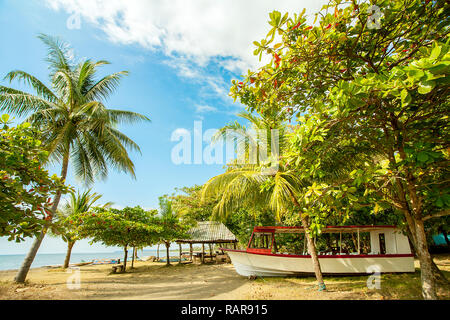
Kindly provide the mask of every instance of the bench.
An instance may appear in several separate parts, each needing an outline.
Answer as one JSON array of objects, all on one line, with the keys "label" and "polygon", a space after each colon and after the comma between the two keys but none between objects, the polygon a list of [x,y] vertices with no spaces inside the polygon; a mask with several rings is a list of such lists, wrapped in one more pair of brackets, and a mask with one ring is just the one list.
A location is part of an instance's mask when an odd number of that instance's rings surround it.
[{"label": "bench", "polygon": [[116,273],[118,269],[119,272],[121,272],[123,271],[123,267],[125,267],[121,264],[117,265],[112,266],[112,273]]},{"label": "bench", "polygon": [[[206,263],[206,259],[210,260],[211,261],[217,256],[214,254],[212,255],[204,253],[203,255],[203,259]],[[202,254],[201,252],[197,252],[193,254],[194,260],[195,260],[199,259],[201,262],[202,258]]]}]

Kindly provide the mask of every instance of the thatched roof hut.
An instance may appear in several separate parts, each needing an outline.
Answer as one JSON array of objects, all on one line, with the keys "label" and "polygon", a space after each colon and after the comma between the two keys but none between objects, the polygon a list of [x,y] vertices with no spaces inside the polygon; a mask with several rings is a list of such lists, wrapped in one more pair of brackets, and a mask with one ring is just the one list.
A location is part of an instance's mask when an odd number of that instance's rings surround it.
[{"label": "thatched roof hut", "polygon": [[223,223],[215,221],[205,221],[203,222],[198,222],[197,226],[189,230],[188,233],[190,235],[189,239],[179,239],[175,241],[178,243],[234,243],[238,242],[236,237]]},{"label": "thatched roof hut", "polygon": [[219,244],[224,245],[228,244],[232,244],[235,249],[238,241],[236,237],[223,223],[215,221],[206,221],[202,222],[198,222],[197,226],[189,230],[188,233],[191,236],[187,239],[177,239],[175,243],[178,243],[180,247],[180,257],[181,255],[181,244],[190,244],[190,258],[192,262],[193,252],[192,244],[202,244],[202,252],[197,254],[201,259],[201,262],[204,263],[205,253],[204,246],[208,243],[210,250],[210,255],[211,261],[215,256],[212,252],[211,246],[215,244]]}]

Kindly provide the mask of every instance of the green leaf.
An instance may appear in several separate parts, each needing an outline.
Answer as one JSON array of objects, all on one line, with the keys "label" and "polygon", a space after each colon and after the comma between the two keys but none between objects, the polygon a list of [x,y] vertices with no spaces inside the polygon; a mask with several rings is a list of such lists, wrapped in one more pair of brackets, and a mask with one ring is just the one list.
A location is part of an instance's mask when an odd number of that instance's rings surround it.
[{"label": "green leaf", "polygon": [[10,116],[7,114],[3,114],[1,118],[2,120],[2,122],[7,123],[9,120]]},{"label": "green leaf", "polygon": [[408,90],[404,89],[401,92],[401,98],[402,106],[406,106],[411,103],[412,99],[408,92]]},{"label": "green leaf", "polygon": [[428,154],[424,151],[422,151],[418,153],[417,158],[419,162],[426,162],[429,158]]},{"label": "green leaf", "polygon": [[425,94],[429,93],[433,89],[435,85],[434,81],[424,81],[419,85],[418,92],[421,94]]},{"label": "green leaf", "polygon": [[434,45],[430,55],[430,59],[435,60],[438,58],[441,52],[441,46],[435,45]]}]

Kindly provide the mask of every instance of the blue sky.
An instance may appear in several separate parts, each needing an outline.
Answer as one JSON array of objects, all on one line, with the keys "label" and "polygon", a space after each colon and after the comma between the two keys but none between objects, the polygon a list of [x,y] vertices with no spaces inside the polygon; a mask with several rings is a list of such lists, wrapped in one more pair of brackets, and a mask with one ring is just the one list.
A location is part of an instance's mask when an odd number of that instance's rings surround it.
[{"label": "blue sky", "polygon": [[[255,68],[259,63],[252,55],[252,41],[262,39],[268,30],[268,13],[275,9],[282,11],[299,12],[306,6],[309,12],[314,12],[321,7],[320,1],[219,1],[201,0],[160,2],[156,1],[91,1],[57,0],[40,1],[34,0],[0,0],[0,37],[5,45],[0,48],[0,79],[9,71],[17,69],[23,70],[48,83],[47,67],[45,61],[46,49],[36,36],[41,33],[57,36],[70,43],[77,58],[88,58],[96,60],[108,60],[112,64],[102,68],[101,76],[126,69],[130,73],[107,103],[108,107],[139,112],[149,117],[153,122],[130,126],[122,126],[121,130],[140,146],[142,154],[132,153],[131,157],[136,167],[136,179],[111,170],[107,180],[95,183],[92,188],[103,196],[102,200],[114,202],[117,207],[140,205],[145,208],[157,208],[159,196],[174,192],[174,188],[204,183],[213,176],[223,172],[223,165],[189,164],[175,165],[171,159],[171,150],[178,143],[171,141],[171,134],[176,130],[193,131],[194,121],[202,121],[203,130],[218,128],[238,118],[234,114],[244,108],[228,97],[231,80],[237,78],[249,68]],[[10,243],[4,238],[0,238],[0,254],[26,253],[31,241],[18,244]],[[64,252],[64,243],[58,239],[46,238],[40,249],[41,253]],[[111,251],[98,245],[90,246],[84,241],[75,246],[74,252]],[[68,183],[79,189],[83,187],[69,171]],[[59,167],[53,167],[49,170],[59,174]],[[12,87],[24,89],[13,82]],[[0,80],[2,85],[10,85],[6,81]]]}]

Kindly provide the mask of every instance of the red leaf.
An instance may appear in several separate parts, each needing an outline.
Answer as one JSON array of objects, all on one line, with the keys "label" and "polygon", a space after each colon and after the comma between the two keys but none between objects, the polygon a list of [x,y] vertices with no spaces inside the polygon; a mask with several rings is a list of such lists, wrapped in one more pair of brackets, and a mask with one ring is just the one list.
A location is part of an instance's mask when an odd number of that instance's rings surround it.
[{"label": "red leaf", "polygon": [[281,60],[277,53],[274,53],[274,57],[276,61],[280,61]]},{"label": "red leaf", "polygon": [[301,24],[301,22],[298,22],[291,30],[297,29]]}]

